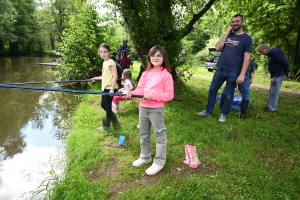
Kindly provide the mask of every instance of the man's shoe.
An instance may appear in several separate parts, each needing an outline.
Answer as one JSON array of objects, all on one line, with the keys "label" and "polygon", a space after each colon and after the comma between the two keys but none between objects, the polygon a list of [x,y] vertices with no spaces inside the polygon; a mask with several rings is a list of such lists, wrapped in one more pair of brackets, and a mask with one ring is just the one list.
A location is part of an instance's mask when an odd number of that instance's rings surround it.
[{"label": "man's shoe", "polygon": [[139,167],[140,166],[151,162],[151,159],[146,160],[141,158],[140,158],[136,160],[132,163],[132,166],[137,167]]},{"label": "man's shoe", "polygon": [[211,114],[207,113],[205,109],[204,111],[197,113],[199,116],[204,117],[210,118],[211,116]]},{"label": "man's shoe", "polygon": [[226,116],[222,114],[220,114],[218,121],[222,123],[226,122]]},{"label": "man's shoe", "polygon": [[155,175],[156,174],[164,168],[164,166],[158,165],[154,163],[146,170],[145,174],[146,173],[148,175]]},{"label": "man's shoe", "polygon": [[275,111],[271,111],[268,107],[265,107],[264,110],[264,112],[274,114],[276,114],[276,109]]}]

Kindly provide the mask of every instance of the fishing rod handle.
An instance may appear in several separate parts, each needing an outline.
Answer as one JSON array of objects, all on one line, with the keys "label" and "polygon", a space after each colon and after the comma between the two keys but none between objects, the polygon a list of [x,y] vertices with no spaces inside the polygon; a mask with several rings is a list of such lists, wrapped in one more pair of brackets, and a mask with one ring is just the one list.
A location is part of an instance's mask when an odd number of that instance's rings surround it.
[{"label": "fishing rod handle", "polygon": [[[134,94],[130,95],[133,97],[142,98],[145,96],[141,95],[132,95]],[[183,101],[183,99],[181,98],[173,98],[172,101]]]}]

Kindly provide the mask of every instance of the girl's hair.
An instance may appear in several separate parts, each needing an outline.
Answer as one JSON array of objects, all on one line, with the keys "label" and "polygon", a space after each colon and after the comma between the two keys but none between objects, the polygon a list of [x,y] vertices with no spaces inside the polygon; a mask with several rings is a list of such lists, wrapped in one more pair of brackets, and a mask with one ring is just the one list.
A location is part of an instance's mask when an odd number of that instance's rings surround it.
[{"label": "girl's hair", "polygon": [[99,52],[101,47],[107,49],[109,53],[110,51],[110,46],[107,44],[103,43],[99,46],[98,51],[98,55],[100,55],[100,53]]},{"label": "girl's hair", "polygon": [[121,56],[127,57],[127,53],[126,50],[123,50],[121,54],[123,54]]},{"label": "girl's hair", "polygon": [[132,79],[132,71],[129,69],[125,69],[122,74],[122,83],[124,84],[126,79],[129,79],[134,87],[135,85]]},{"label": "girl's hair", "polygon": [[168,58],[167,53],[164,47],[160,46],[161,45],[157,45],[153,47],[152,47],[149,52],[148,54],[147,61],[147,66],[146,70],[149,70],[154,67],[152,63],[151,64],[150,56],[153,56],[158,51],[162,54],[163,58],[162,68],[167,70],[168,72],[172,72],[171,71]]}]

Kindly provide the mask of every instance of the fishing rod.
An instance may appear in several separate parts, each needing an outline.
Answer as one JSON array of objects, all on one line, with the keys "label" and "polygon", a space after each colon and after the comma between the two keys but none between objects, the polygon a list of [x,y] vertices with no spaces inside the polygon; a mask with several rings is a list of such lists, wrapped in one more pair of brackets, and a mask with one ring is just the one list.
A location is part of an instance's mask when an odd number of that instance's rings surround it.
[{"label": "fishing rod", "polygon": [[[92,80],[90,79],[87,79],[83,80],[73,80],[57,81],[51,81],[35,82],[29,82],[13,83],[7,83],[7,85],[20,85],[35,84],[46,84],[61,83],[71,83],[75,82],[73,83],[78,82],[89,82]],[[116,79],[119,80],[124,80],[122,79]]]},{"label": "fishing rod", "polygon": [[60,83],[75,82],[90,82],[91,80],[92,79],[87,79],[85,80],[73,80],[57,81],[51,81],[35,82],[30,82],[14,83],[7,83],[7,85],[19,85],[34,84],[47,84]]},{"label": "fishing rod", "polygon": [[[0,84],[0,88],[18,89],[32,90],[47,91],[63,92],[72,93],[90,94],[106,95],[117,96],[126,96],[126,94],[120,93],[99,92],[84,90],[76,90],[64,89],[50,88],[36,87],[26,86],[22,86],[6,84]],[[132,95],[132,97],[141,98],[145,97],[142,95]],[[174,97],[173,101],[183,101],[183,99],[175,98]]]},{"label": "fishing rod", "polygon": [[[131,97],[141,98],[145,97],[142,95],[133,95],[132,93]],[[181,98],[173,98],[172,101],[183,101],[183,99]]]}]

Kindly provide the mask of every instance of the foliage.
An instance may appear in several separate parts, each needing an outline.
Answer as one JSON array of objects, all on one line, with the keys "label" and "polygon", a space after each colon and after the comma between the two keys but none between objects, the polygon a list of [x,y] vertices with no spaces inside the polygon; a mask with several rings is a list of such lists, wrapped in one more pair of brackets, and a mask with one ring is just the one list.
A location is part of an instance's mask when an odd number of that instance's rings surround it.
[{"label": "foliage", "polygon": [[[212,118],[200,118],[195,112],[204,110],[207,99],[208,88],[213,74],[203,68],[193,67],[194,76],[190,80],[181,85],[177,85],[178,90],[175,96],[183,98],[183,102],[170,102],[165,104],[164,110],[168,141],[167,162],[163,170],[154,176],[146,176],[145,171],[151,164],[136,168],[131,166],[132,162],[137,159],[140,153],[138,122],[138,110],[137,105],[129,102],[121,102],[123,108],[118,115],[120,122],[119,126],[112,126],[111,130],[100,132],[95,128],[101,125],[101,118],[106,114],[99,105],[99,96],[87,95],[79,106],[73,120],[72,130],[67,137],[66,146],[68,157],[68,164],[65,171],[65,178],[54,186],[51,199],[297,199],[300,194],[300,168],[299,155],[300,137],[298,128],[300,112],[296,109],[299,104],[299,83],[284,81],[276,116],[261,112],[268,98],[269,77],[257,75],[251,88],[251,101],[253,108],[249,111],[252,115],[250,119],[240,120],[237,113],[231,109],[225,124],[220,124],[217,120],[218,116],[217,105]],[[197,169],[190,168],[182,163],[185,157],[184,144],[196,145],[199,158],[202,163]],[[125,144],[122,148],[117,146],[119,135],[126,135]],[[133,72],[137,75],[139,65],[135,65]],[[154,150],[156,145],[152,134],[151,140]],[[94,85],[95,90],[100,85]],[[155,150],[151,155],[155,156]]]},{"label": "foliage", "polygon": [[39,28],[35,15],[35,3],[33,0],[21,1],[15,0],[11,0],[11,1],[13,5],[16,10],[15,22],[14,25],[13,34],[15,37],[4,42],[9,42],[10,48],[11,53],[28,52],[33,52],[38,50],[39,40],[40,40],[39,33]]},{"label": "foliage", "polygon": [[182,63],[182,59],[179,58],[182,51],[181,39],[190,33],[193,29],[194,24],[198,21],[211,6],[214,2],[214,0],[206,1],[167,0],[163,1],[159,0],[148,1],[138,0],[133,1],[131,0],[124,0],[120,1],[116,0],[110,0],[106,2],[113,4],[115,9],[115,13],[120,13],[122,16],[127,29],[133,42],[135,48],[144,65],[146,65],[146,56],[150,48],[155,45],[161,45],[165,47],[167,51],[173,72],[173,78],[177,77],[175,69]]},{"label": "foliage", "polygon": [[[15,39],[15,35],[13,34],[14,28],[13,24],[15,23],[15,19],[17,12],[16,14],[16,9],[14,8],[12,3],[8,0],[0,0],[0,6],[1,4],[0,11],[0,40],[2,43],[5,41],[14,41]],[[2,48],[3,47],[3,43],[2,46],[0,48]]]},{"label": "foliage", "polygon": [[[292,68],[294,72],[298,69],[298,65],[300,61],[300,56],[299,52],[300,44],[300,14],[299,10],[300,2],[299,0],[274,0],[262,1],[258,0],[254,1],[238,1],[238,2],[230,0],[225,4],[220,1],[215,5],[217,10],[218,16],[227,18],[224,28],[224,30],[229,23],[230,17],[236,13],[240,13],[244,15],[246,24],[245,29],[253,38],[254,46],[254,50],[256,49],[257,45],[261,43],[270,44],[271,46],[280,48],[284,51],[288,61],[292,64]],[[258,55],[256,51],[254,51],[254,56]]]},{"label": "foliage", "polygon": [[70,21],[70,28],[66,29],[63,36],[63,41],[61,46],[61,50],[63,57],[63,64],[62,69],[60,72],[60,77],[64,80],[85,79],[92,76],[99,75],[99,71],[101,71],[102,61],[97,54],[97,50],[101,43],[109,43],[109,42],[113,36],[113,32],[106,23],[108,22],[108,18],[99,18],[94,6],[83,3],[76,4],[79,14],[72,15]]}]

